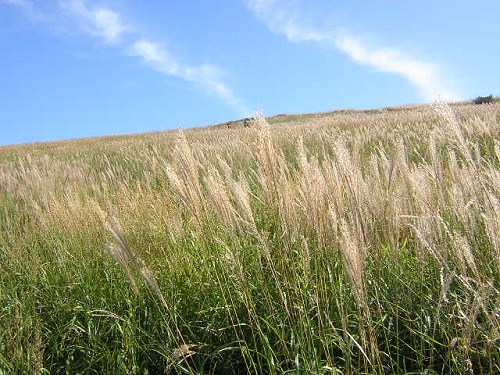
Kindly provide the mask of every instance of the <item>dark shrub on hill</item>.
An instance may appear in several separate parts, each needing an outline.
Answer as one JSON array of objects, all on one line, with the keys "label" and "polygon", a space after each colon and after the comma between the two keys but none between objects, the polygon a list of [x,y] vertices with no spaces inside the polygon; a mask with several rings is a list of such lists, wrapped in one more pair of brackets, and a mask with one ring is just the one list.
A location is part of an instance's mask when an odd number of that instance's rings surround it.
[{"label": "dark shrub on hill", "polygon": [[474,103],[475,104],[486,104],[493,103],[496,101],[494,97],[490,94],[491,95],[483,97],[479,96],[471,101]]}]

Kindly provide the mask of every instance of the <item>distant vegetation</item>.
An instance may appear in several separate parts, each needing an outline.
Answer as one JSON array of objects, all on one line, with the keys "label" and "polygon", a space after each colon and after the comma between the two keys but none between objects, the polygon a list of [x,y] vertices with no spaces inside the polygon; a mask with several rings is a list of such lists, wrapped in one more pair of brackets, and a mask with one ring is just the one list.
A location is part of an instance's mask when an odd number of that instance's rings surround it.
[{"label": "distant vegetation", "polygon": [[476,104],[490,104],[500,102],[500,98],[494,96],[490,94],[489,96],[485,96],[485,97],[480,96],[472,100],[473,103]]},{"label": "distant vegetation", "polygon": [[500,105],[478,106],[471,104],[452,107],[426,106],[386,111],[351,111],[270,119],[256,118],[249,129],[220,127],[134,136],[0,148],[0,374],[76,373],[101,374],[240,374],[369,374],[500,374]]}]

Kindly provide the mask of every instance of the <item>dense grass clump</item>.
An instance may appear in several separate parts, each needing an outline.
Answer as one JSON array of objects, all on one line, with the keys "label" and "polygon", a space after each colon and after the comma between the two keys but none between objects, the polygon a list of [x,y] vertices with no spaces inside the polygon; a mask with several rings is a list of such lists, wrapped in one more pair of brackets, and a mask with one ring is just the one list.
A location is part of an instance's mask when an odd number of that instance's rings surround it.
[{"label": "dense grass clump", "polygon": [[403,108],[399,110],[358,112],[350,111],[276,118],[270,124],[260,116],[250,129],[224,127],[136,136],[0,148],[0,374],[21,373],[142,373],[244,374],[319,373],[350,374],[395,373],[500,374],[500,105]]}]

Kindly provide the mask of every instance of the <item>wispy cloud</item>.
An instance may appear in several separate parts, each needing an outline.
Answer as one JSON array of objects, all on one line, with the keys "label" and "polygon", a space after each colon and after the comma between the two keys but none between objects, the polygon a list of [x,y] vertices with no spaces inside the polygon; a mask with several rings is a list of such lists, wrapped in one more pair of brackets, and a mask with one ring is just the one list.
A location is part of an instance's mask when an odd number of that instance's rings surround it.
[{"label": "wispy cloud", "polygon": [[222,78],[224,74],[223,70],[215,66],[206,64],[198,66],[190,66],[179,62],[165,47],[158,43],[145,39],[141,39],[133,43],[129,50],[129,54],[135,56],[140,57],[144,63],[153,69],[165,75],[177,77],[189,81],[198,83],[210,91],[214,92],[222,98],[229,104],[237,109],[243,114],[248,114],[249,112],[242,100],[237,97],[226,83],[225,84]]},{"label": "wispy cloud", "polygon": [[125,23],[120,13],[105,7],[90,8],[83,0],[59,0],[60,5],[67,11],[76,16],[84,23],[84,30],[91,35],[99,38],[107,44],[118,44],[127,33],[128,39],[124,44],[129,55],[139,57],[149,67],[162,74],[201,84],[206,89],[216,94],[241,113],[248,113],[242,100],[237,97],[223,79],[223,69],[213,65],[190,66],[182,63],[166,48],[159,43],[153,42],[135,33],[133,27]]},{"label": "wispy cloud", "polygon": [[105,7],[99,6],[91,9],[83,0],[59,0],[59,3],[62,9],[73,16],[75,16],[85,32],[91,35],[99,38],[104,42],[108,44],[117,44],[121,39],[123,35],[132,31],[131,27],[123,22],[121,15],[117,12]]},{"label": "wispy cloud", "polygon": [[403,53],[395,49],[383,49],[371,48],[364,44],[353,36],[344,35],[336,37],[336,45],[341,51],[345,53],[354,61],[360,64],[372,67],[381,71],[400,75],[417,88],[419,95],[426,100],[458,100],[459,96],[451,87],[451,85],[443,79],[443,75],[439,68],[436,64],[407,56]]},{"label": "wispy cloud", "polygon": [[158,44],[145,39],[141,39],[132,44],[132,45],[129,49],[129,54],[135,56],[142,58],[143,62],[150,66],[152,68],[166,75],[178,76],[182,76],[181,67],[173,56],[164,48]]},{"label": "wispy cloud", "polygon": [[273,32],[284,36],[291,42],[297,43],[302,42],[314,42],[330,46],[344,53],[355,62],[362,65],[368,66],[383,72],[395,74],[404,78],[416,88],[420,97],[426,100],[431,101],[438,99],[445,100],[455,100],[461,97],[453,89],[452,83],[444,78],[444,75],[437,64],[411,56],[396,48],[381,48],[366,44],[359,38],[339,29],[322,29],[309,25],[297,5],[297,1],[283,3],[279,0],[247,0],[248,6],[266,25]]},{"label": "wispy cloud", "polygon": [[[56,0],[59,16],[54,18],[62,22],[63,16],[68,17],[85,33],[100,40],[107,45],[124,48],[128,55],[140,58],[146,66],[164,75],[178,78],[190,82],[199,84],[205,89],[217,95],[243,115],[250,113],[243,101],[235,95],[233,91],[226,82],[226,75],[223,69],[214,65],[206,64],[197,66],[193,66],[181,63],[168,49],[157,42],[153,42],[146,38],[134,27],[125,21],[123,16],[119,11],[84,0]],[[22,8],[26,13],[41,14],[36,8],[36,3],[31,0],[0,0],[0,4],[6,4]]]},{"label": "wispy cloud", "polygon": [[309,41],[318,42],[324,42],[331,39],[330,33],[318,30],[305,24],[303,17],[295,1],[263,0],[248,0],[247,4],[257,17],[263,21],[270,30],[277,34],[284,35],[289,41],[297,43]]}]

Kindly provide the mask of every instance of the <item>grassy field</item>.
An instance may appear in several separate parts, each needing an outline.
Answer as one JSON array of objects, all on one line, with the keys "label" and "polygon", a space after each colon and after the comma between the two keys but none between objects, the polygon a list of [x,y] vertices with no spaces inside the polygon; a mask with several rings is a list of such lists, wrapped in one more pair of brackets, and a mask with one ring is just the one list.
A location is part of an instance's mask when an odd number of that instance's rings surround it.
[{"label": "grassy field", "polygon": [[159,374],[163,373],[226,374],[250,373],[269,374],[500,374],[500,104],[483,105],[431,106],[362,112],[348,111],[310,115],[259,117],[250,129],[217,127],[122,137],[113,137],[0,148],[0,374]]}]

